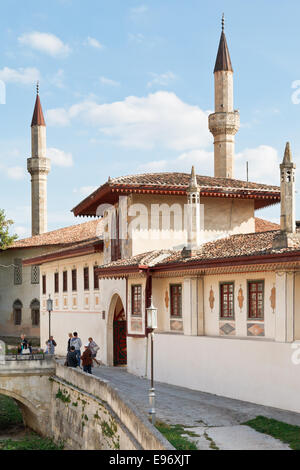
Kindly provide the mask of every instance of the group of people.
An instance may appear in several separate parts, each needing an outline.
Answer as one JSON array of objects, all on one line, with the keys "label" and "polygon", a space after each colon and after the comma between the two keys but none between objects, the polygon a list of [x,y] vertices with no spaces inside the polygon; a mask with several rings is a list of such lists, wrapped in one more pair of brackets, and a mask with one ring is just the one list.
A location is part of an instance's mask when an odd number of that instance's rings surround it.
[{"label": "group of people", "polygon": [[81,354],[82,341],[78,336],[78,332],[69,333],[69,337],[67,349],[67,355],[65,365],[69,367],[81,367],[82,363],[83,371],[92,374],[92,370],[93,360],[99,365],[101,364],[96,358],[97,353],[100,349],[91,336],[88,340],[88,343],[84,344],[84,352]]}]

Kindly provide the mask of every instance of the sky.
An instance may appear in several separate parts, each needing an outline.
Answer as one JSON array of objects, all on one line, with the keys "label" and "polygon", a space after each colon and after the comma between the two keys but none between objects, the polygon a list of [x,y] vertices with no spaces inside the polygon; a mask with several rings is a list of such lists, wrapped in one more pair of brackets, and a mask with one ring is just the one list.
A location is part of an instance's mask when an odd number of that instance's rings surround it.
[{"label": "sky", "polygon": [[[254,0],[247,2],[232,0],[216,0],[212,2],[197,0],[85,0],[54,0],[50,2],[10,0],[2,3],[0,21],[0,84],[5,84],[5,95],[0,85],[0,132],[1,206],[14,221],[13,231],[21,237],[30,236],[31,227],[31,201],[30,176],[25,168],[31,151],[30,125],[34,106],[36,80],[40,81],[40,96],[47,125],[47,144],[52,166],[48,179],[48,230],[85,221],[73,217],[71,209],[110,177],[147,172],[172,171],[190,172],[193,163],[198,174],[213,176],[213,139],[208,130],[207,118],[214,106],[213,71],[221,30],[221,15],[225,12],[225,30],[234,72],[234,107],[240,111],[241,127],[236,137],[235,178],[246,179],[246,161],[249,161],[249,180],[279,185],[279,164],[282,159],[286,141],[290,141],[295,163],[300,169],[300,40],[299,29],[300,1]],[[280,209],[279,205],[256,212],[257,216],[279,221]],[[297,200],[296,216],[300,220],[300,191]],[[300,175],[297,171],[296,187],[300,187]]]}]

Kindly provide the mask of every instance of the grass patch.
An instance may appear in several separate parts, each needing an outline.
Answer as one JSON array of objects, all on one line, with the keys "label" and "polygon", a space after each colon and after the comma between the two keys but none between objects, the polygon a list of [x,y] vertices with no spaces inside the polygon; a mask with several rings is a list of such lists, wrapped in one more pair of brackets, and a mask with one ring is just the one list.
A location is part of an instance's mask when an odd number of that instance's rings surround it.
[{"label": "grass patch", "polygon": [[4,395],[0,395],[0,430],[5,430],[12,426],[19,425],[23,423],[22,415],[17,405],[14,400]]},{"label": "grass patch", "polygon": [[259,416],[254,419],[242,424],[249,426],[259,432],[267,434],[283,442],[288,444],[293,450],[300,450],[300,426],[292,425],[279,421],[261,416]]},{"label": "grass patch", "polygon": [[63,450],[63,444],[55,444],[52,439],[45,438],[41,438],[41,437],[33,433],[20,440],[13,440],[11,439],[0,441],[0,449],[3,450]]},{"label": "grass patch", "polygon": [[178,450],[197,450],[196,444],[190,441],[184,434],[194,437],[199,436],[191,431],[185,431],[182,425],[170,425],[157,420],[156,427],[173,446]]}]

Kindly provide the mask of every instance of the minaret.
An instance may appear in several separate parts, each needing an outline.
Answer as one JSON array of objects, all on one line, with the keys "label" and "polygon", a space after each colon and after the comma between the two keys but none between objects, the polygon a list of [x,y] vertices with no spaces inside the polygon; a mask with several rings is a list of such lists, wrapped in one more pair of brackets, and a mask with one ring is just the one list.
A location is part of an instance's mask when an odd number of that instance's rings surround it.
[{"label": "minaret", "polygon": [[209,129],[214,137],[214,176],[224,178],[234,178],[234,155],[235,135],[239,128],[240,123],[239,112],[233,109],[233,71],[226,39],[224,31],[224,13],[222,19],[222,29],[218,52],[214,71],[215,93],[215,113],[209,116]]},{"label": "minaret", "polygon": [[289,141],[286,144],[283,161],[280,165],[281,191],[281,213],[280,222],[281,230],[287,233],[293,233],[296,231],[295,214],[295,170],[296,166],[292,160],[292,156]]},{"label": "minaret", "polygon": [[32,156],[27,161],[27,167],[28,171],[31,175],[31,193],[32,215],[32,236],[41,234],[47,232],[47,176],[50,170],[50,161],[46,156],[46,127],[39,95],[39,83],[37,83],[37,93],[34,111],[31,126],[31,136]]},{"label": "minaret", "polygon": [[192,168],[190,181],[187,193],[187,251],[190,252],[200,247],[200,189],[198,185],[196,176],[194,166]]}]

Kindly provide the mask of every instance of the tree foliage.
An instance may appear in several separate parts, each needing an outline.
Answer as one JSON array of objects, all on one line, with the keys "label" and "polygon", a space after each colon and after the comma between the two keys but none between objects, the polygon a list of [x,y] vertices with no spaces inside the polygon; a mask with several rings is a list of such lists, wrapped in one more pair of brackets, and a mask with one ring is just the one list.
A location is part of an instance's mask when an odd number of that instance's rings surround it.
[{"label": "tree foliage", "polygon": [[2,209],[0,209],[0,249],[4,250],[6,249],[18,238],[16,234],[12,235],[10,235],[9,231],[10,227],[13,223],[13,221],[9,219],[6,219],[5,211]]}]

